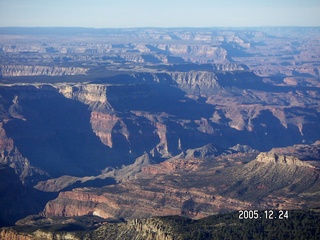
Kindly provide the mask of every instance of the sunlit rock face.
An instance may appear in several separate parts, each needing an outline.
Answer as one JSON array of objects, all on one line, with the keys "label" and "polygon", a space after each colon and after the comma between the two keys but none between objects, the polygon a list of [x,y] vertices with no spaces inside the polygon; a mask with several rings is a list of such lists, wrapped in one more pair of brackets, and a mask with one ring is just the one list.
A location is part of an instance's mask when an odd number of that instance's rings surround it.
[{"label": "sunlit rock face", "polygon": [[86,68],[74,67],[70,67],[48,66],[39,66],[17,65],[2,65],[1,67],[0,65],[1,76],[4,77],[11,77],[42,76],[54,76],[75,75],[81,75],[85,74],[89,70]]},{"label": "sunlit rock face", "polygon": [[293,166],[300,166],[314,168],[313,166],[300,160],[297,158],[290,156],[280,155],[280,156],[272,152],[270,153],[262,153],[257,156],[256,161],[264,163],[275,163],[288,165]]}]

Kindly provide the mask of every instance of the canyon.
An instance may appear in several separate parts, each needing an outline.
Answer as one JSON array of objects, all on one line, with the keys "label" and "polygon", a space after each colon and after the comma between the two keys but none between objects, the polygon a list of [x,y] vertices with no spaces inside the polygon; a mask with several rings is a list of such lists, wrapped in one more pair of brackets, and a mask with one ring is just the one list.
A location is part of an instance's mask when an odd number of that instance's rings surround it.
[{"label": "canyon", "polygon": [[[0,197],[1,207],[0,226],[12,225],[19,220],[35,214],[44,219],[94,218],[134,222],[143,233],[142,225],[152,223],[152,217],[177,215],[198,220],[219,214],[245,209],[319,209],[320,125],[319,40],[320,28],[195,29],[128,29],[124,30],[90,29],[25,29],[30,34],[23,34],[17,29],[0,28]],[[0,233],[15,239],[15,230],[6,230]],[[163,239],[165,235],[161,232],[158,238]]]}]

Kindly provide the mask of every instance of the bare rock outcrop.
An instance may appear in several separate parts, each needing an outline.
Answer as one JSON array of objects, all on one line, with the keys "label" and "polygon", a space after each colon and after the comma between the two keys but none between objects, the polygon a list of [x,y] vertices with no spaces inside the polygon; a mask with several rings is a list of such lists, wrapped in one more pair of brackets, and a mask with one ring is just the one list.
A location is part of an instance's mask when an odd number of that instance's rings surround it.
[{"label": "bare rock outcrop", "polygon": [[[43,216],[70,216],[93,215],[105,218],[119,218],[123,217],[127,219],[142,218],[154,216],[179,215],[183,214],[196,219],[215,214],[222,209],[236,210],[241,206],[249,207],[250,203],[245,201],[214,195],[214,188],[203,188],[199,189],[195,188],[188,188],[171,184],[167,184],[162,187],[160,183],[164,179],[158,179],[158,183],[153,182],[152,184],[145,186],[135,183],[129,182],[123,183],[113,186],[108,186],[102,189],[77,189],[70,192],[61,192],[58,198],[48,202],[43,212]],[[151,180],[147,179],[138,181],[145,182]]]},{"label": "bare rock outcrop", "polygon": [[295,157],[283,155],[279,155],[273,152],[270,152],[266,153],[261,153],[256,157],[256,161],[259,162],[266,163],[281,164],[293,166],[305,167],[314,168],[314,166],[313,166],[308,163],[302,161]]},{"label": "bare rock outcrop", "polygon": [[30,230],[26,232],[23,231],[10,228],[2,228],[0,231],[0,239],[9,240],[36,240],[34,239],[49,240],[53,239],[62,240],[79,240],[83,239],[83,237],[79,236],[74,232],[69,232],[61,231],[63,232],[55,231],[51,231],[39,229],[39,230],[30,231]]},{"label": "bare rock outcrop", "polygon": [[31,234],[28,234],[23,232],[19,232],[12,229],[6,228],[2,228],[0,232],[0,239],[7,240],[33,240],[34,238],[35,237]]},{"label": "bare rock outcrop", "polygon": [[212,46],[208,44],[199,45],[195,44],[190,45],[186,44],[156,44],[153,46],[163,51],[167,51],[176,56],[182,57],[184,60],[189,61],[204,63],[214,60],[217,62],[219,62],[223,63],[227,61],[227,51],[224,49],[220,47]]},{"label": "bare rock outcrop", "polygon": [[108,86],[103,84],[77,84],[75,85],[64,85],[58,86],[58,91],[62,94],[67,98],[77,100],[89,106],[89,110],[91,110],[91,114],[90,121],[92,128],[93,132],[99,137],[102,143],[111,148],[113,147],[113,131],[117,123],[120,125],[122,130],[121,133],[127,140],[129,134],[126,128],[125,124],[122,119],[116,116],[111,105],[108,100],[107,90]]},{"label": "bare rock outcrop", "polygon": [[119,123],[123,126],[125,126],[125,125],[121,119],[114,114],[102,113],[103,112],[93,111],[91,114],[91,118],[90,120],[92,127],[93,130],[100,139],[102,143],[111,148],[113,147],[113,141],[112,132],[116,124]]},{"label": "bare rock outcrop", "polygon": [[178,85],[180,89],[188,93],[189,94],[198,95],[215,93],[216,92],[221,91],[221,87],[218,81],[216,74],[209,72],[189,71],[191,72],[175,72],[171,73],[172,78]]},{"label": "bare rock outcrop", "polygon": [[107,109],[111,109],[111,107],[108,102],[107,95],[106,90],[107,92],[107,87],[106,85],[98,84],[79,84],[71,85],[63,84],[59,84],[54,86],[59,90],[59,92],[67,98],[77,100],[89,106],[89,109],[93,111],[98,110],[103,111]]},{"label": "bare rock outcrop", "polygon": [[4,65],[0,66],[0,72],[3,78],[4,77],[9,77],[30,76],[54,76],[73,75],[81,75],[86,74],[89,69],[88,68],[76,67],[71,67],[49,66],[38,66],[18,65]]}]

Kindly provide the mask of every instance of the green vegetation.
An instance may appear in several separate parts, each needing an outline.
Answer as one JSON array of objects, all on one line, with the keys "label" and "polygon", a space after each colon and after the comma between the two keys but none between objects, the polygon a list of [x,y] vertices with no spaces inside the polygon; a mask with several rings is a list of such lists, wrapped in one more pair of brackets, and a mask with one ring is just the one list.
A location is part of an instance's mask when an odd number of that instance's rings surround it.
[{"label": "green vegetation", "polygon": [[[154,239],[157,237],[169,236],[177,240],[191,240],[254,239],[304,239],[312,240],[320,239],[320,212],[296,210],[290,211],[288,219],[267,219],[263,217],[256,219],[240,220],[238,212],[216,215],[198,220],[193,220],[185,217],[177,216],[154,217],[154,218],[129,221],[123,222],[119,220],[109,221],[92,216],[88,216],[71,218],[52,218],[53,224],[49,224],[48,220],[44,218],[34,222],[28,222],[33,225],[18,226],[2,229],[10,229],[18,235],[23,236],[27,234],[31,236],[37,237],[37,232],[47,233],[49,238],[53,236],[62,237],[69,234],[76,239],[107,239],[111,240],[116,239],[142,239]],[[273,217],[280,217],[274,213]]]},{"label": "green vegetation", "polygon": [[255,220],[255,219],[240,220],[238,217],[238,212],[220,215],[211,216],[200,220],[190,220],[179,217],[162,217],[163,221],[167,223],[176,232],[184,239],[192,239],[196,240],[205,239],[283,239],[320,239],[320,214],[312,211],[289,211],[289,219],[276,219],[270,220],[263,218]]}]

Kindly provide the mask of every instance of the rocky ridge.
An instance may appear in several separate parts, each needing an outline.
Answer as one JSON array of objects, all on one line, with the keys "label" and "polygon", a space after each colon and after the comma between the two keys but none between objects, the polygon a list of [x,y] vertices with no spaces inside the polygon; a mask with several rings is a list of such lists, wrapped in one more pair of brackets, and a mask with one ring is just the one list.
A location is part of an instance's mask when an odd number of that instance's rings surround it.
[{"label": "rocky ridge", "polygon": [[4,65],[0,66],[0,76],[3,77],[11,77],[32,76],[55,76],[74,75],[81,75],[86,74],[89,69],[88,68],[72,67],[47,66],[38,66],[18,65]]},{"label": "rocky ridge", "polygon": [[[144,167],[155,163],[147,153],[137,158],[134,163],[127,166],[123,166],[123,167],[119,169],[111,168],[111,167],[104,169],[100,175],[96,176],[79,177],[69,176],[62,176],[58,178],[51,179],[44,181],[40,181],[33,187],[41,191],[48,192],[59,192],[66,189],[73,188],[76,186],[81,187],[85,186],[89,187],[89,186],[93,187],[99,183],[104,185],[111,184],[117,182],[125,182],[135,178],[137,174],[141,172]],[[115,181],[110,180],[114,179]]]},{"label": "rocky ridge", "polygon": [[[224,159],[219,161],[183,159],[175,158],[156,165],[144,166],[142,172],[136,175],[135,179],[120,184],[107,186],[99,189],[89,188],[75,189],[71,192],[62,192],[57,199],[49,202],[43,212],[44,216],[70,216],[91,214],[106,218],[116,218],[123,217],[127,219],[165,215],[183,215],[194,218],[200,218],[223,211],[237,210],[243,208],[249,209],[284,208],[288,209],[305,207],[317,207],[315,199],[320,188],[319,173],[314,167],[291,157],[274,155],[273,153],[261,153],[256,159],[246,164],[239,162],[231,163],[229,154]],[[286,159],[285,163],[276,162],[275,159],[282,160]],[[234,167],[225,167],[232,164]],[[162,182],[167,183],[162,186]]]},{"label": "rocky ridge", "polygon": [[313,166],[308,163],[302,161],[297,158],[290,156],[280,155],[276,155],[278,154],[272,152],[270,153],[261,153],[257,156],[256,160],[257,162],[268,163],[284,164],[286,165],[293,166],[291,165],[297,166],[301,166],[305,167],[314,168],[314,166]]}]

